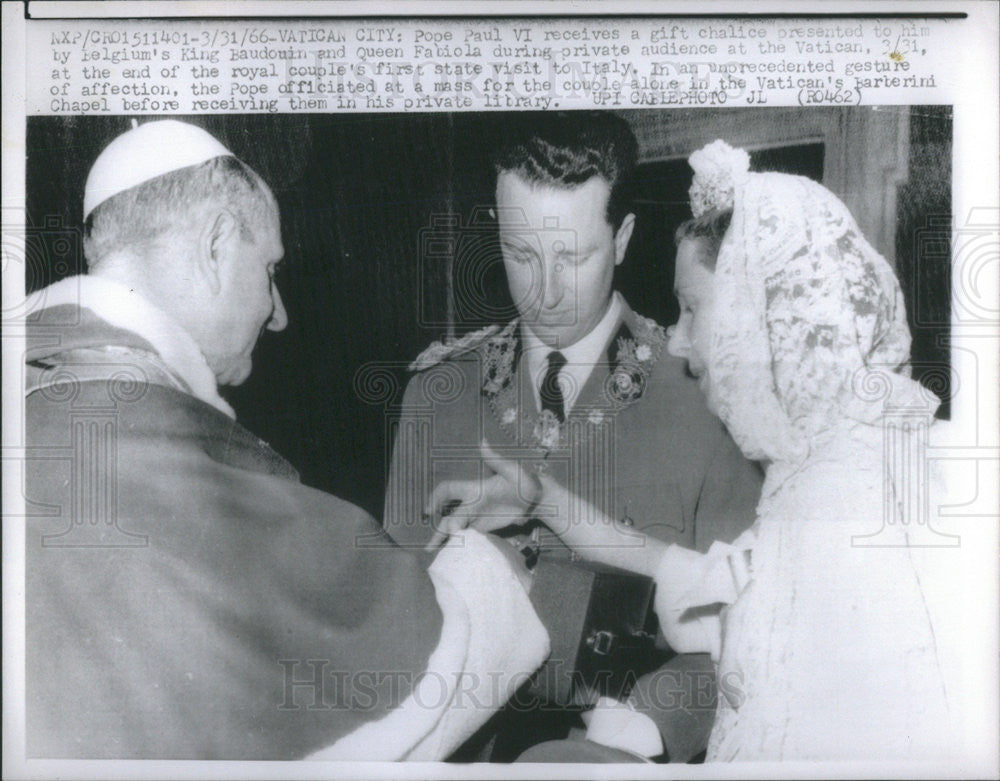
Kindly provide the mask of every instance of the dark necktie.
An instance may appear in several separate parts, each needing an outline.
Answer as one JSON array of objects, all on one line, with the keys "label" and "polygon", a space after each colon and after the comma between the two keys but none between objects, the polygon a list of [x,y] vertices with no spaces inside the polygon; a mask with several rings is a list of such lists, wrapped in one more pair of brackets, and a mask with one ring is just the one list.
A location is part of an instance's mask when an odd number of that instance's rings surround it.
[{"label": "dark necktie", "polygon": [[566,358],[558,351],[552,351],[548,357],[548,367],[540,388],[541,409],[551,411],[561,424],[565,419],[564,401],[562,390],[558,380],[560,371],[566,364]]}]

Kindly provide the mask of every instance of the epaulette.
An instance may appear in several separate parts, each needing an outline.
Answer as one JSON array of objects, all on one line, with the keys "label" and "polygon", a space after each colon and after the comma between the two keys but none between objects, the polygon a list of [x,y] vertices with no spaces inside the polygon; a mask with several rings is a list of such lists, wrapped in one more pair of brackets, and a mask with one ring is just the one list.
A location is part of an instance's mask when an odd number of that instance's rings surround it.
[{"label": "epaulette", "polygon": [[411,362],[408,368],[411,371],[423,371],[435,365],[448,358],[453,358],[469,352],[474,349],[487,339],[498,333],[502,329],[497,325],[491,325],[469,333],[458,339],[452,339],[443,341],[434,341]]}]

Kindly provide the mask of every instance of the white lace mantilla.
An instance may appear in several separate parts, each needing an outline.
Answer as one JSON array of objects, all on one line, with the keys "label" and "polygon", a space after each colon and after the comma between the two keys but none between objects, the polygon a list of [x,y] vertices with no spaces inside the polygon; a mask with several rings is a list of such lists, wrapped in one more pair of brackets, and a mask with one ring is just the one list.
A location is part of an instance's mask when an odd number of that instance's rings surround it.
[{"label": "white lace mantilla", "polygon": [[[909,538],[923,518],[908,517],[904,498],[916,476],[891,469],[885,451],[887,410],[909,410],[927,424],[937,401],[908,376],[910,339],[901,290],[891,266],[867,243],[845,206],[825,188],[806,178],[772,173],[748,174],[733,186],[733,216],[716,264],[714,329],[706,358],[719,413],[744,454],[769,466],[756,524],[738,543],[750,549],[750,581],[724,601],[733,603],[721,614],[720,706],[708,753],[709,759],[889,759],[940,758],[948,744],[947,703],[927,594]],[[674,559],[693,573],[720,572],[710,561],[687,565],[682,555]],[[708,584],[688,608],[719,601]],[[875,532],[890,517],[879,546],[858,544]],[[732,547],[715,554],[732,558]]]}]

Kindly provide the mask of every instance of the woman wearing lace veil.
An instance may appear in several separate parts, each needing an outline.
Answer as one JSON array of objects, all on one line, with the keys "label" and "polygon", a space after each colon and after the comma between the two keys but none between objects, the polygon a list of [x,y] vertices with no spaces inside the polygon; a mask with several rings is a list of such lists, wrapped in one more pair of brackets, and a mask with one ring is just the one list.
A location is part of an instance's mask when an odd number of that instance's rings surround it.
[{"label": "woman wearing lace veil", "polygon": [[[900,515],[909,487],[886,457],[886,410],[909,410],[910,421],[929,418],[937,404],[908,373],[910,339],[900,287],[891,267],[865,240],[845,206],[825,188],[800,176],[749,172],[747,154],[718,141],[691,156],[693,221],[679,232],[677,287],[683,313],[671,336],[670,350],[688,360],[710,402],[746,456],[765,463],[766,477],[755,525],[731,547],[719,545],[704,558],[672,547],[658,568],[658,612],[675,644],[700,646],[719,655],[720,701],[708,759],[834,759],[939,757],[947,732],[947,703],[926,585],[922,585],[915,533],[928,531]],[[730,605],[719,615],[685,618],[691,608],[712,603]]]},{"label": "woman wearing lace veil", "polygon": [[[954,632],[935,632],[955,593],[939,575],[952,539],[939,536],[916,514],[912,491],[930,488],[899,454],[912,453],[929,425],[938,401],[908,376],[910,339],[901,290],[892,268],[865,240],[845,206],[828,190],[807,178],[775,173],[750,173],[747,153],[717,141],[693,154],[692,219],[678,230],[676,287],[683,314],[671,334],[669,350],[687,359],[708,400],[746,456],[764,463],[766,476],[755,524],[731,545],[716,542],[706,555],[649,540],[640,548],[615,544],[616,534],[636,535],[608,520],[567,524],[560,536],[585,556],[655,576],[657,584],[656,609],[667,639],[677,652],[709,651],[718,663],[719,704],[707,760],[790,760],[940,759],[954,749],[942,659],[954,657]],[[545,501],[560,501],[559,487],[542,476]],[[641,713],[653,685],[631,703]],[[889,426],[895,412],[906,425]]]},{"label": "woman wearing lace veil", "polygon": [[[755,524],[731,545],[718,542],[704,555],[650,538],[637,547],[636,533],[572,497],[543,473],[540,477],[541,502],[565,504],[570,522],[555,531],[583,556],[653,576],[657,582],[656,609],[665,636],[676,652],[710,652],[718,664],[719,703],[706,760],[941,760],[956,749],[946,687],[959,633],[940,629],[959,603],[948,548],[957,541],[932,530],[912,492],[931,492],[930,477],[908,469],[928,433],[937,401],[908,375],[910,339],[900,286],[891,267],[865,240],[845,206],[828,190],[807,178],[775,173],[750,173],[747,153],[717,141],[693,154],[692,220],[679,230],[676,284],[683,314],[671,334],[669,350],[687,359],[708,400],[746,456],[764,463],[766,476]],[[526,475],[487,452],[496,472],[508,471],[523,497]],[[642,713],[656,685],[634,691],[631,706]],[[609,745],[630,746],[620,735]]]}]

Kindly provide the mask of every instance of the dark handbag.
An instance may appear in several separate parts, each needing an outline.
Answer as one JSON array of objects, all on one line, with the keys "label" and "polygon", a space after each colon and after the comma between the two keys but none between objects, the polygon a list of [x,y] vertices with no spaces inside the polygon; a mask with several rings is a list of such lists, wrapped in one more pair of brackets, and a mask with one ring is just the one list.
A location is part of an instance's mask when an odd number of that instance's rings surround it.
[{"label": "dark handbag", "polygon": [[598,695],[623,700],[639,675],[657,668],[668,655],[656,645],[657,621],[652,607],[655,585],[649,577],[594,563],[547,557],[542,552],[535,565],[530,598],[542,623],[549,632],[552,650],[548,659],[532,679],[530,691],[542,701],[562,706],[590,702]]}]

